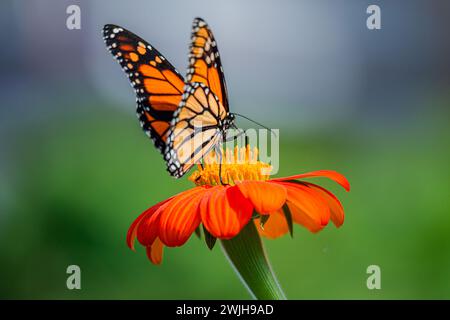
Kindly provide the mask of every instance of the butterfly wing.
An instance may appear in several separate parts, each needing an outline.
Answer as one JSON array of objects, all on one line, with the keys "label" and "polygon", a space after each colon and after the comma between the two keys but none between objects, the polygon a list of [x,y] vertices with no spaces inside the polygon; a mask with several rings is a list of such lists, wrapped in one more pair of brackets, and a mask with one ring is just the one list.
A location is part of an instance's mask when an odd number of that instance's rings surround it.
[{"label": "butterfly wing", "polygon": [[162,152],[164,152],[168,135],[170,123],[174,113],[180,103],[184,85],[184,79],[174,67],[153,47],[141,38],[129,31],[119,26],[109,24],[104,26],[103,31],[103,35],[108,49],[118,61],[122,68],[126,73],[137,96],[137,113],[141,126],[146,134],[152,139],[156,147]]},{"label": "butterfly wing", "polygon": [[222,132],[219,125],[228,112],[219,99],[204,83],[186,83],[185,91],[178,109],[174,115],[169,133],[168,142],[165,153],[165,157],[169,173],[178,178],[184,175],[195,163],[199,163],[202,158],[212,149],[221,142]]},{"label": "butterfly wing", "polygon": [[215,39],[212,32],[205,21],[201,18],[197,18],[193,21],[189,59],[189,65],[186,77],[187,82],[197,82],[202,83],[209,87],[218,98],[227,112],[229,111],[228,102],[227,91],[224,74],[220,57]]}]

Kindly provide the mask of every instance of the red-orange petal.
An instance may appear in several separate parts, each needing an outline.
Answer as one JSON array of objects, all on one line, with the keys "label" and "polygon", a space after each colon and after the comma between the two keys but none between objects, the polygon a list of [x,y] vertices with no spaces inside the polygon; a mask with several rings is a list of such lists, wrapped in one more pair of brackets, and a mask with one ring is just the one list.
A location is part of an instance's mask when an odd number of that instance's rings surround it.
[{"label": "red-orange petal", "polygon": [[243,196],[238,187],[234,186],[215,186],[208,190],[203,197],[200,203],[200,211],[203,224],[210,233],[217,238],[228,239],[237,235],[250,219],[253,211],[253,206],[251,202]]},{"label": "red-orange petal", "polygon": [[342,186],[346,191],[350,191],[350,185],[347,179],[341,174],[335,171],[329,170],[319,170],[315,171],[292,176],[272,179],[269,181],[282,181],[293,180],[311,177],[326,177],[336,182]]},{"label": "red-orange petal", "polygon": [[318,192],[321,197],[323,197],[330,209],[330,217],[336,227],[340,227],[344,221],[344,211],[341,203],[334,194],[322,187],[312,183],[305,182],[307,185],[317,192]]},{"label": "red-orange petal", "polygon": [[147,246],[151,245],[159,234],[159,221],[160,215],[165,206],[167,206],[173,199],[163,204],[151,215],[141,221],[137,228],[137,239],[142,246]]},{"label": "red-orange petal", "polygon": [[163,244],[159,238],[156,238],[152,244],[146,247],[146,251],[148,259],[154,264],[157,265],[161,264],[163,255]]},{"label": "red-orange petal", "polygon": [[172,199],[173,198],[170,198],[160,202],[157,204],[146,210],[140,215],[134,221],[130,226],[128,230],[126,240],[127,244],[130,249],[135,250],[135,249],[134,245],[138,227],[142,221],[147,219],[150,218],[159,207],[168,201]]},{"label": "red-orange petal", "polygon": [[289,228],[284,214],[282,210],[278,210],[278,211],[270,213],[269,219],[265,222],[264,227],[261,228],[260,219],[255,219],[255,224],[258,230],[261,235],[271,239],[277,238],[289,232]]},{"label": "red-orange petal", "polygon": [[199,225],[201,221],[200,214],[198,208],[201,199],[207,189],[204,187],[196,187],[178,195],[164,207],[160,215],[159,226],[159,239],[167,246],[173,247],[183,245],[189,238],[194,231]]},{"label": "red-orange petal", "polygon": [[278,182],[285,186],[288,194],[287,199],[287,203],[292,215],[293,221],[304,226],[311,231],[314,232],[320,231],[323,227],[327,225],[330,218],[330,211],[323,198],[322,198],[310,188],[304,185],[286,182]]},{"label": "red-orange petal", "polygon": [[134,251],[135,250],[135,246],[134,245],[137,231],[137,227],[144,217],[146,217],[148,210],[146,210],[137,217],[130,226],[127,233],[126,240],[128,247]]},{"label": "red-orange petal", "polygon": [[252,202],[254,206],[256,211],[261,214],[267,214],[279,210],[283,205],[286,201],[287,196],[287,192],[284,186],[279,184],[262,181],[244,181],[237,184],[237,186],[243,195],[243,196],[247,198]]}]

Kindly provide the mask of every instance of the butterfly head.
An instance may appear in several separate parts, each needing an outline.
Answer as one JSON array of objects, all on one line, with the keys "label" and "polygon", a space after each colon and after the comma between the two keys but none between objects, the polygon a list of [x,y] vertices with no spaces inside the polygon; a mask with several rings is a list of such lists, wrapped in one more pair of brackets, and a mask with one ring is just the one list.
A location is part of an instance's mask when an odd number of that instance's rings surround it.
[{"label": "butterfly head", "polygon": [[235,115],[231,113],[222,121],[222,122],[221,126],[224,131],[230,128],[230,127],[234,127]]}]

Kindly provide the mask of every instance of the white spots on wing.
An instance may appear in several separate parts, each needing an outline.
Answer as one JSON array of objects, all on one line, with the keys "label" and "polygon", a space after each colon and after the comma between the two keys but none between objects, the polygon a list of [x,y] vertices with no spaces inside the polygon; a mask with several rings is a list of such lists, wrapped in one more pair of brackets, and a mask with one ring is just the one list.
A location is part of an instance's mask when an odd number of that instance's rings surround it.
[{"label": "white spots on wing", "polygon": [[115,34],[116,34],[125,30],[122,29],[124,28],[116,27],[111,31]]}]

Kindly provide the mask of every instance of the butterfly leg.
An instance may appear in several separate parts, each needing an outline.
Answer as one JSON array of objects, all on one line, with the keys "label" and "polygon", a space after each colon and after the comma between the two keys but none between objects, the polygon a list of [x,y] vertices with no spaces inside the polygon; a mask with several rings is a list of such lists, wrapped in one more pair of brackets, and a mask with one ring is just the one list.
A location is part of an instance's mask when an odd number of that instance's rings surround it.
[{"label": "butterfly leg", "polygon": [[[222,179],[222,154],[222,149],[219,144],[216,147],[216,153],[218,154],[219,158],[219,175],[220,183],[223,185],[229,185],[228,183],[224,183]],[[245,135],[245,144],[249,143],[248,142],[248,139],[245,130],[242,130],[237,134],[231,137],[227,138],[226,135],[223,135],[222,142],[224,144],[229,141],[236,141],[238,137],[242,136],[240,135]],[[238,129],[237,127],[234,128]]]},{"label": "butterfly leg", "polygon": [[[247,146],[249,143],[247,134],[246,130],[244,130],[240,132],[236,137],[236,138],[243,134],[244,134],[244,146]],[[238,130],[238,129],[234,124],[234,128]]]},{"label": "butterfly leg", "polygon": [[[240,136],[245,135],[246,137],[246,131],[242,129],[239,130],[243,130],[237,133],[239,134],[237,134],[228,138],[227,138],[223,140],[227,142],[230,141],[236,141]],[[236,127],[235,127],[234,128],[238,130],[240,129]]]},{"label": "butterfly leg", "polygon": [[238,130],[242,130],[243,131],[239,131],[239,133],[231,137],[229,138],[231,139],[226,139],[226,141],[232,141],[230,140],[236,141],[240,136],[244,135],[244,144],[246,147],[249,143],[249,141],[246,130],[245,130],[238,128],[234,125],[234,129]]},{"label": "butterfly leg", "polygon": [[[195,182],[198,182],[200,180],[201,176],[200,174],[195,180]],[[201,167],[203,171],[204,169],[204,167],[202,162],[199,162],[199,163]]]},{"label": "butterfly leg", "polygon": [[224,183],[222,179],[222,151],[220,151],[222,150],[218,151],[219,159],[219,177],[221,185],[228,185],[228,183]]},{"label": "butterfly leg", "polygon": [[[228,183],[224,183],[222,179],[222,166],[223,154],[222,149],[219,143],[218,145],[217,143],[216,148],[216,153],[218,154],[219,160],[219,177],[221,185],[229,185]],[[226,138],[224,135],[222,141],[223,142],[227,141],[226,140]]]}]

